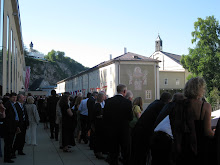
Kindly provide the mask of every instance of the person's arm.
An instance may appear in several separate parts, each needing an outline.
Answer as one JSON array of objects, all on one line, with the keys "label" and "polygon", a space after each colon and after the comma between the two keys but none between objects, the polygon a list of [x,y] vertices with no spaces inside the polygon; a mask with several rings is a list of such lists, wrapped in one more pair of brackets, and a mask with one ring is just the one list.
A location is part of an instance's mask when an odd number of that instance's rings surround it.
[{"label": "person's arm", "polygon": [[204,103],[204,108],[205,112],[204,117],[204,133],[206,136],[213,137],[214,135],[214,133],[211,128],[211,105],[208,103]]},{"label": "person's arm", "polygon": [[139,119],[141,115],[141,110],[139,106],[135,106],[134,111],[135,116]]}]

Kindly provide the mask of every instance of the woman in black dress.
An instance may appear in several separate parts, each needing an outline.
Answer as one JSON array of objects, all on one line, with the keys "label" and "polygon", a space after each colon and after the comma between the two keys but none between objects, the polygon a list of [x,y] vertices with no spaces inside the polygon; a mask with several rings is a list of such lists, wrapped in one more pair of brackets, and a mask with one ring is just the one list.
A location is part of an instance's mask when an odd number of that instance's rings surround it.
[{"label": "woman in black dress", "polygon": [[65,94],[61,97],[60,102],[60,106],[62,114],[62,139],[63,151],[66,152],[72,152],[68,149],[68,145],[72,145],[73,146],[75,145],[74,134],[73,134],[75,127],[73,123],[74,123],[74,115],[70,107],[70,103],[69,98],[71,97],[67,94]]},{"label": "woman in black dress", "polygon": [[103,159],[104,157],[102,155],[103,147],[102,149],[103,145],[103,131],[104,133],[103,126],[103,122],[102,118],[103,114],[103,110],[104,106],[103,108],[101,104],[103,102],[105,98],[105,94],[102,92],[100,92],[97,97],[97,99],[96,103],[94,107],[95,117],[94,122],[95,120],[95,126],[94,131],[95,129],[95,141],[94,150],[95,156],[99,159]]}]

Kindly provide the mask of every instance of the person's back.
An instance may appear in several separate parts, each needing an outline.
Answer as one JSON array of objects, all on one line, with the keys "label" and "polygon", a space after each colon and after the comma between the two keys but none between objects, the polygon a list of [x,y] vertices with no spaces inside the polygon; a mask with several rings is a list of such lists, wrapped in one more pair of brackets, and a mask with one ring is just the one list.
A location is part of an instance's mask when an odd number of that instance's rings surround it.
[{"label": "person's back", "polygon": [[147,108],[143,113],[136,124],[133,130],[132,135],[132,144],[131,159],[130,164],[141,165],[145,165],[147,160],[147,155],[149,151],[150,145],[150,139],[153,133],[154,128],[154,124],[160,112],[165,105],[167,103],[171,101],[171,94],[166,92],[162,94],[160,100],[156,100],[150,104]]},{"label": "person's back", "polygon": [[117,95],[113,97],[108,99],[107,98],[106,104],[104,110],[104,120],[108,128],[107,129],[114,131],[126,128],[129,128],[129,121],[131,121],[133,116],[132,111],[128,111],[131,109],[131,101],[130,101],[122,96],[121,95]]}]

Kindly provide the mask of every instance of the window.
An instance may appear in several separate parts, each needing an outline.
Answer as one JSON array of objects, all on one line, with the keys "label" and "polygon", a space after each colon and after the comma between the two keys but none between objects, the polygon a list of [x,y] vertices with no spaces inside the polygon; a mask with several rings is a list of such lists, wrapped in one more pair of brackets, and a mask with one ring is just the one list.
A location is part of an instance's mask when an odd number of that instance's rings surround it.
[{"label": "window", "polygon": [[180,80],[178,79],[176,79],[176,85],[179,85],[180,84]]},{"label": "window", "polygon": [[146,90],[145,93],[145,98],[148,99],[152,99],[152,94],[151,90]]},{"label": "window", "polygon": [[167,85],[168,85],[168,78],[165,78],[164,80],[164,84]]}]

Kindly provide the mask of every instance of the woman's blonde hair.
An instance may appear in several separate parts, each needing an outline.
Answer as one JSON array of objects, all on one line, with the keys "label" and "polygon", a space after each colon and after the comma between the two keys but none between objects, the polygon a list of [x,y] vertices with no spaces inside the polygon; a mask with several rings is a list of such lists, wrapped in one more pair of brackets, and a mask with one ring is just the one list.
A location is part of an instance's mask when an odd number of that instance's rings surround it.
[{"label": "woman's blonde hair", "polygon": [[28,96],[27,101],[28,104],[33,104],[34,102],[34,98],[32,96]]},{"label": "woman's blonde hair", "polygon": [[133,105],[138,105],[140,108],[142,112],[143,108],[143,101],[141,97],[139,97],[135,98],[135,100],[133,101]]},{"label": "woman's blonde hair", "polygon": [[184,96],[188,98],[189,99],[196,99],[198,96],[201,97],[205,94],[206,87],[206,83],[204,79],[200,77],[194,77],[196,78],[192,78],[185,84],[184,91]]}]

